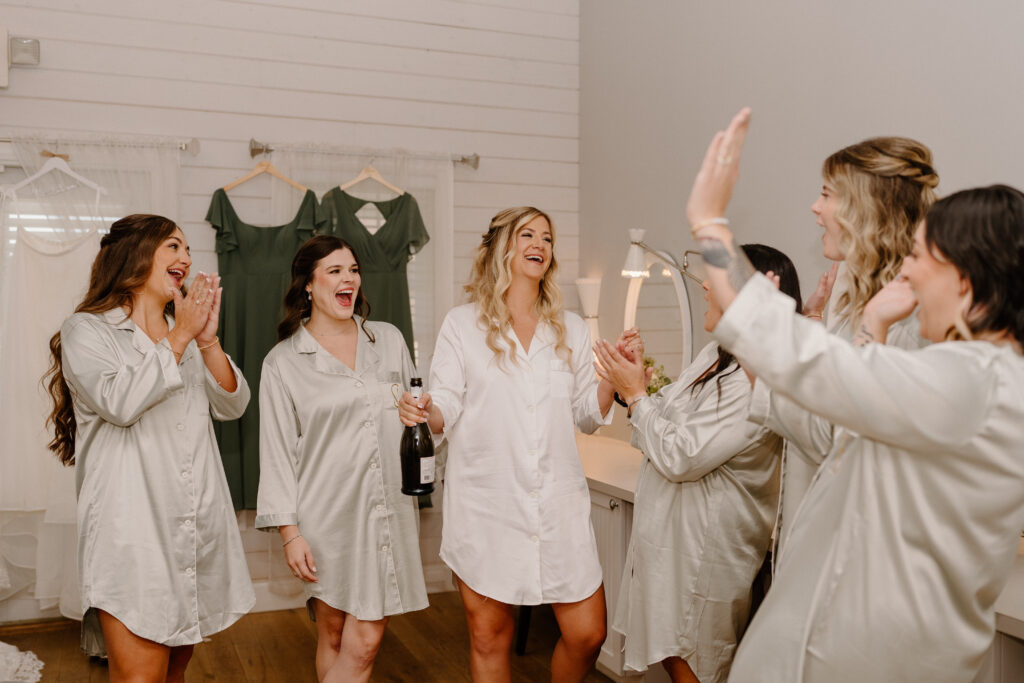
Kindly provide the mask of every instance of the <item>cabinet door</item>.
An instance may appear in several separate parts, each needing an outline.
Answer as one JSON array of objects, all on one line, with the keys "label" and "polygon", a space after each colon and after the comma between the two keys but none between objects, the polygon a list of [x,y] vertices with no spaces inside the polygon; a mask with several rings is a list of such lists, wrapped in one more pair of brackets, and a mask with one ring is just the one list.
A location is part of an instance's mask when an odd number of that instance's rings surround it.
[{"label": "cabinet door", "polygon": [[599,667],[616,676],[623,676],[622,635],[610,629],[618,599],[628,540],[627,533],[627,521],[631,522],[631,504],[628,513],[622,500],[591,489],[590,493],[591,501],[591,517],[596,539],[602,570],[608,617],[608,634],[599,654],[598,663]]}]

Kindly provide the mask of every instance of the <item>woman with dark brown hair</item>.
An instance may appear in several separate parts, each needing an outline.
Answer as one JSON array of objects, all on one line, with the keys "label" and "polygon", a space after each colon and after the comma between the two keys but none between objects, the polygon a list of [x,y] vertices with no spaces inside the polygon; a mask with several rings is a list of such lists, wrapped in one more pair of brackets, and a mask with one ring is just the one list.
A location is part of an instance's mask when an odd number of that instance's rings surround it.
[{"label": "woman with dark brown hair", "polygon": [[279,342],[265,358],[260,385],[260,475],[256,527],[279,532],[289,567],[304,583],[309,615],[317,624],[316,670],[320,681],[368,681],[389,616],[428,607],[419,549],[416,498],[402,495],[399,447],[402,432],[395,400],[416,373],[401,331],[389,323],[367,321],[368,307],[360,287],[359,262],[351,246],[333,235],[310,238],[298,251],[292,263],[292,281],[285,297],[285,317],[278,327]]},{"label": "woman with dark brown hair", "polygon": [[254,606],[253,590],[210,419],[237,419],[248,404],[249,390],[240,371],[220,348],[216,333],[221,294],[218,275],[198,274],[187,294],[184,285],[192,263],[184,234],[171,220],[155,215],[130,215],[114,223],[102,239],[85,298],[51,341],[52,362],[48,387],[55,404],[50,419],[56,431],[50,446],[64,464],[75,466],[78,498],[79,571],[83,608],[82,649],[90,655],[109,655],[111,681],[182,681],[195,643],[229,626]]}]

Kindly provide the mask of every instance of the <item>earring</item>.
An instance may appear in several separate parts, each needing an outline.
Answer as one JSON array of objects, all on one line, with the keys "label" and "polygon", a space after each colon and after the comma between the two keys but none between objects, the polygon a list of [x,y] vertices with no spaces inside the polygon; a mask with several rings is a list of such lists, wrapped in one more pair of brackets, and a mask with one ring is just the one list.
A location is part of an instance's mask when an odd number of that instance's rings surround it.
[{"label": "earring", "polygon": [[307,299],[311,301],[311,292],[309,291],[307,291]]}]

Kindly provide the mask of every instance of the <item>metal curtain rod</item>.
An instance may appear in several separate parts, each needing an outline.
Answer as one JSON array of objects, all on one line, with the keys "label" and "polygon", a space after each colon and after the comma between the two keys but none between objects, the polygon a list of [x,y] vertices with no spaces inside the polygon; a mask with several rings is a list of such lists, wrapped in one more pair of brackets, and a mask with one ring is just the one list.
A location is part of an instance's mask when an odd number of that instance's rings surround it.
[{"label": "metal curtain rod", "polygon": [[[186,141],[178,141],[176,144],[177,149],[188,152],[192,156],[198,156],[200,148],[200,141],[194,137]],[[86,140],[72,139],[71,138],[58,140],[56,139],[52,142],[63,142],[83,144],[93,144],[102,145],[104,141],[94,140]],[[5,143],[13,143],[12,137],[0,137],[0,144]],[[141,146],[145,146],[145,143],[140,143]],[[130,141],[125,144],[131,144]]]},{"label": "metal curtain rod", "polygon": [[[454,163],[465,164],[476,170],[479,166],[480,158],[479,154],[461,155],[462,156],[422,153],[404,153],[408,157],[419,158],[448,158]],[[275,150],[267,143],[261,142],[252,137],[249,142],[249,149],[251,158],[264,154],[269,154]],[[391,152],[374,152],[369,150],[349,151],[348,150],[316,150],[321,153],[348,154],[366,154],[384,156],[397,156],[403,153]]]}]

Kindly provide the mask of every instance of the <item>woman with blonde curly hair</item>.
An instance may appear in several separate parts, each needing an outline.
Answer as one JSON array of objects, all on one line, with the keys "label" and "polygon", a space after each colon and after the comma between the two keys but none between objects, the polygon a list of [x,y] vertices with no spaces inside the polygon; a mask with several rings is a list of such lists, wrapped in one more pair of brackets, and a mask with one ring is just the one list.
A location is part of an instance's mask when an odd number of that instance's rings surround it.
[{"label": "woman with blonde curly hair", "polygon": [[[939,181],[928,146],[904,137],[875,137],[843,148],[828,156],[822,165],[823,191],[810,208],[825,231],[822,237],[824,256],[835,262],[830,272],[822,276],[817,289],[804,306],[805,316],[824,320],[827,330],[850,342],[859,330],[864,306],[884,286],[896,278],[903,259],[912,250],[914,231],[936,199],[934,190]],[[831,448],[834,433],[831,423],[808,412],[761,386],[755,392],[751,415],[787,438],[783,461],[783,489],[775,536],[780,546],[785,544],[796,510],[819,464]],[[888,333],[886,344],[913,350],[926,343],[919,334],[915,316],[896,322]],[[829,303],[833,284],[838,280],[835,302]]]},{"label": "woman with blonde curly hair", "polygon": [[475,681],[510,681],[509,651],[513,636],[513,605],[552,604],[562,634],[552,657],[552,681],[580,681],[593,665],[606,633],[606,612],[601,569],[591,522],[589,491],[575,445],[574,424],[587,433],[610,421],[614,389],[595,375],[588,329],[580,317],[564,310],[556,279],[555,232],[548,214],[529,206],[498,212],[481,241],[466,291],[471,302],[450,310],[439,333],[430,378],[430,392],[417,401],[407,392],[400,403],[400,418],[407,425],[428,421],[433,433],[444,433],[450,444],[446,472],[441,557],[454,571],[463,600],[470,634],[472,676]]},{"label": "woman with blonde curly hair", "polygon": [[[846,273],[832,318],[828,321],[830,330],[847,338],[855,336],[858,321],[868,300],[897,275],[903,258],[912,248],[914,231],[936,199],[934,190],[939,181],[929,148],[914,140],[901,137],[876,137],[843,148],[828,157],[822,167],[823,185],[822,192],[811,208],[825,232],[822,237],[824,256],[832,261],[844,261]],[[821,316],[825,297],[820,290],[810,302],[815,307],[804,314],[814,317]],[[917,346],[917,333],[913,330],[911,346]]]}]

